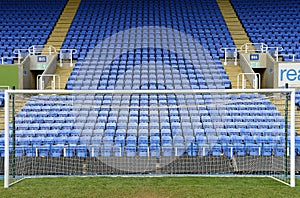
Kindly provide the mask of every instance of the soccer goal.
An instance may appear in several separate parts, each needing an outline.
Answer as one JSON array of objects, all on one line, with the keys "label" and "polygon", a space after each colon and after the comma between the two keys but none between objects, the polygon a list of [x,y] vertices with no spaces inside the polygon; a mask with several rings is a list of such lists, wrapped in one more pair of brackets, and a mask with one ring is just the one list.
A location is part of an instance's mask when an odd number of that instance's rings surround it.
[{"label": "soccer goal", "polygon": [[295,186],[295,89],[261,89],[257,90],[234,89],[230,90],[85,90],[5,90],[5,133],[0,134],[2,144],[0,148],[4,169],[4,186],[7,187],[25,178],[57,176],[90,176],[127,175],[158,176],[179,175],[230,176],[234,177],[243,176],[258,176],[271,177],[293,187]]}]

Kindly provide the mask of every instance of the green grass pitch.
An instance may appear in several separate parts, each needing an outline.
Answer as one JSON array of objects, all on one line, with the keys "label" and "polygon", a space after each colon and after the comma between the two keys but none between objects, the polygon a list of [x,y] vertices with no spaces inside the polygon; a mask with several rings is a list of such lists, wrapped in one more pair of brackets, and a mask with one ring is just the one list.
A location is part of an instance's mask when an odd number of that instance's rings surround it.
[{"label": "green grass pitch", "polygon": [[[292,188],[270,178],[228,177],[144,177],[61,177],[59,178],[42,178],[26,179],[18,183],[7,189],[0,188],[0,197],[87,197],[128,197],[133,198],[138,197],[145,198],[176,197],[180,198],[185,197],[255,197],[273,197],[300,197],[300,186]],[[297,178],[296,183],[300,182]]]}]

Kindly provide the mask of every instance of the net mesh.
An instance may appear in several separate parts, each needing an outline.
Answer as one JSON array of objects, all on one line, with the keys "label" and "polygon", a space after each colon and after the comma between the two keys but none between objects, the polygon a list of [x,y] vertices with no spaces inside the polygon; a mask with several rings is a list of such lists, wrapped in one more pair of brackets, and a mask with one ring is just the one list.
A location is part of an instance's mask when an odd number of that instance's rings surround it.
[{"label": "net mesh", "polygon": [[[15,122],[10,123],[10,178],[32,176],[65,175],[85,175],[168,174],[241,175],[258,175],[275,176],[289,182],[289,140],[285,134],[288,130],[289,121],[285,124],[286,104],[286,94],[280,93],[196,93],[192,91],[188,93],[137,93],[133,91],[129,93],[86,94],[77,93],[67,94],[14,94],[15,115]],[[4,143],[2,145],[2,156],[4,156]]]}]

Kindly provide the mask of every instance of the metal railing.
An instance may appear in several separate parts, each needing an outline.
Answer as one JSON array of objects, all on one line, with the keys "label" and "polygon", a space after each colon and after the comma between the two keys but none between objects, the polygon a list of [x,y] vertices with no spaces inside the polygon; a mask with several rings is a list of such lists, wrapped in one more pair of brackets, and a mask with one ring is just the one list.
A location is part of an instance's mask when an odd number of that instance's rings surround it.
[{"label": "metal railing", "polygon": [[298,56],[295,54],[285,54],[281,55],[283,58],[287,58],[292,62],[299,62],[300,60],[296,58]]},{"label": "metal railing", "polygon": [[[42,74],[37,76],[37,90],[44,90],[46,87],[45,83],[45,79],[46,77],[51,78],[52,78],[51,83],[51,89],[54,90],[57,88],[60,89],[60,75],[54,74]],[[58,86],[55,85],[58,84]]]},{"label": "metal railing", "polygon": [[[279,52],[280,52],[284,50],[284,48],[280,46],[268,47],[270,46],[265,46],[264,49],[264,51],[269,53],[270,54],[275,57],[276,62],[280,61],[279,60],[279,55],[280,57]],[[275,53],[272,53],[273,52]]]},{"label": "metal railing", "polygon": [[230,58],[234,60],[234,65],[237,65],[238,53],[238,49],[234,47],[230,47],[226,48],[220,48],[220,51],[223,52],[224,52],[224,65],[227,65],[228,63],[228,59]]},{"label": "metal railing", "polygon": [[[250,79],[246,77],[248,76],[252,76],[253,77],[249,77],[252,78],[252,83],[250,82],[251,84],[253,89],[260,89],[261,79],[261,77],[259,73],[239,73],[237,77],[237,89],[246,89],[246,83],[247,79],[250,81]],[[242,79],[241,80],[241,88],[240,85],[240,75]]]},{"label": "metal railing", "polygon": [[16,49],[12,52],[17,56],[18,64],[21,64],[22,60],[27,56],[30,54],[30,50],[28,49]]},{"label": "metal railing", "polygon": [[[220,48],[220,51],[224,53],[224,65],[227,65],[230,59],[234,61],[234,65],[237,65],[238,59],[238,53],[242,52],[247,53],[253,52],[260,53],[268,53],[273,57],[274,57],[276,62],[278,62],[280,56],[285,57],[292,57],[292,62],[293,62],[297,61],[295,57],[298,55],[294,54],[291,54],[283,55],[279,53],[285,50],[284,49],[282,46],[268,46],[267,44],[263,43],[246,43],[240,47],[240,49],[234,48],[236,47],[226,47]],[[251,49],[250,46],[254,47],[254,49]]]},{"label": "metal railing", "polygon": [[21,64],[22,61],[26,56],[31,55],[39,55],[43,53],[41,52],[45,52],[44,49],[47,49],[46,53],[49,55],[56,54],[57,54],[56,48],[50,45],[34,45],[26,49],[16,49],[12,52],[15,54],[18,61],[18,64]]},{"label": "metal railing", "polygon": [[1,57],[1,61],[0,64],[11,64],[6,61],[10,60],[13,60],[17,58],[15,57],[8,57],[4,56],[6,57]]},{"label": "metal railing", "polygon": [[[255,52],[257,51],[263,53],[267,51],[265,51],[266,47],[269,47],[264,43],[246,43],[240,47],[240,51],[244,51],[246,53],[251,52]],[[251,47],[254,46],[254,49],[250,49],[250,47]]]},{"label": "metal railing", "polygon": [[[28,48],[28,49],[30,53],[30,55],[39,55],[43,53],[41,52],[44,52],[48,54],[48,55],[57,54],[57,52],[56,48],[51,45],[34,45]],[[46,52],[45,50],[46,48]]]},{"label": "metal railing", "polygon": [[72,68],[73,66],[73,55],[76,54],[77,54],[77,50],[75,49],[60,49],[59,53],[60,67],[62,67],[64,63],[64,60],[69,60],[68,64],[69,63]]}]

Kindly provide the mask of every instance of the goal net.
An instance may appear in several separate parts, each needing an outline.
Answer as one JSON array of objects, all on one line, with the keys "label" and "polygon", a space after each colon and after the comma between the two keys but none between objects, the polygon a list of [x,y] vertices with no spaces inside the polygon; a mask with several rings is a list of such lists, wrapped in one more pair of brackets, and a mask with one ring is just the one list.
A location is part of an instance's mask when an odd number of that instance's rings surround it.
[{"label": "goal net", "polygon": [[263,176],[272,177],[291,186],[295,186],[295,121],[294,117],[295,109],[295,94],[294,89],[245,90],[234,90],[102,90],[88,91],[46,90],[42,91],[20,90],[9,90],[5,92],[5,132],[1,133],[1,159],[5,167],[4,171],[5,187],[28,177],[63,176],[124,175],[163,175]]}]

